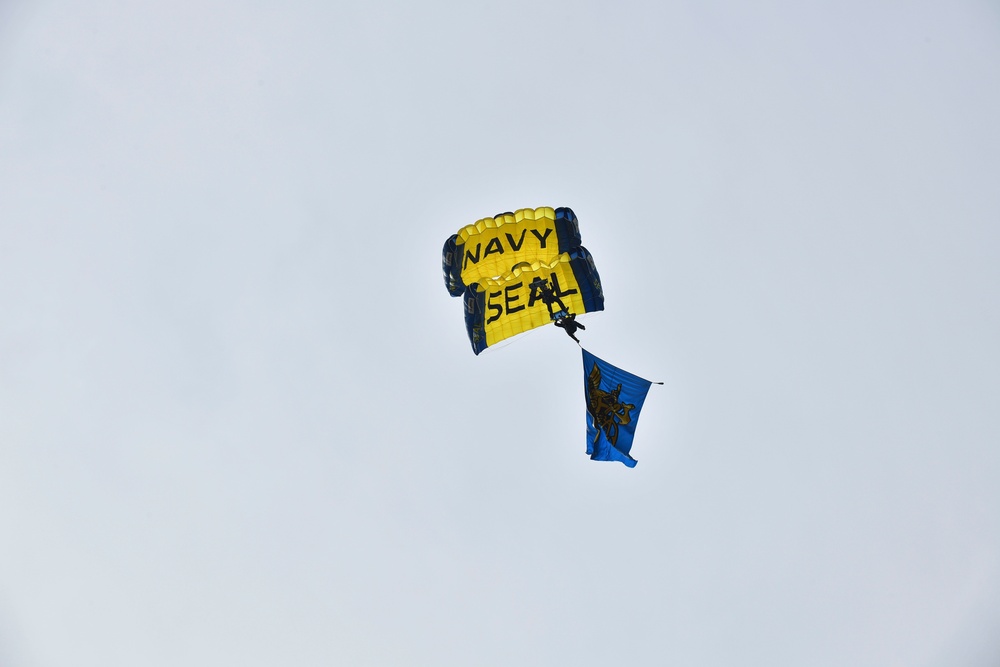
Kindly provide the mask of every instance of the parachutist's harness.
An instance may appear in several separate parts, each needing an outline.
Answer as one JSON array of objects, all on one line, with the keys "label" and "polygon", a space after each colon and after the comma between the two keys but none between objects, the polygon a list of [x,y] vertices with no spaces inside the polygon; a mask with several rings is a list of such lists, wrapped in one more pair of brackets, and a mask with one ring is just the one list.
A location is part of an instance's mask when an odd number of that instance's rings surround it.
[{"label": "parachutist's harness", "polygon": [[[540,300],[544,302],[555,325],[564,329],[573,340],[580,343],[574,334],[579,329],[585,330],[585,326],[575,321],[576,314],[570,313],[566,306],[552,288],[547,280],[537,276],[529,285],[531,290],[530,301]],[[554,310],[557,305],[559,310]]]}]

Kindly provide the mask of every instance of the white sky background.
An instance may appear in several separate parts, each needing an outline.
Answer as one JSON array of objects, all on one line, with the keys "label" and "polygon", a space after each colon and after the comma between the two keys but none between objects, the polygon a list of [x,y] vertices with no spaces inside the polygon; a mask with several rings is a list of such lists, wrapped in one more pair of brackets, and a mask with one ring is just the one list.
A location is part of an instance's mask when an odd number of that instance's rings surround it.
[{"label": "white sky background", "polygon": [[[0,666],[13,667],[140,665],[640,665],[995,666],[1000,660],[1000,13],[996,2],[563,3],[81,3],[8,1],[0,4]],[[608,310],[585,319],[584,343],[597,355],[655,381],[636,433],[636,469],[586,458],[580,350],[557,329],[542,329],[477,358],[468,347],[460,301],[447,296],[440,272],[440,246],[460,226],[503,211],[535,206],[571,206],[603,279]]]}]

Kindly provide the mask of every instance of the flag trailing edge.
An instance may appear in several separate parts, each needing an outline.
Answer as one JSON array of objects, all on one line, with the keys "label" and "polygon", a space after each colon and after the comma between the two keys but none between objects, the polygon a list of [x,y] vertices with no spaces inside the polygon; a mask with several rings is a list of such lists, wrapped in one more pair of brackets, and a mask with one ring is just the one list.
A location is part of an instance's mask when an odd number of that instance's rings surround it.
[{"label": "flag trailing edge", "polygon": [[630,468],[635,466],[637,462],[630,454],[637,421],[651,382],[614,366],[583,349],[584,378],[587,413],[587,452],[592,460],[619,461]]}]

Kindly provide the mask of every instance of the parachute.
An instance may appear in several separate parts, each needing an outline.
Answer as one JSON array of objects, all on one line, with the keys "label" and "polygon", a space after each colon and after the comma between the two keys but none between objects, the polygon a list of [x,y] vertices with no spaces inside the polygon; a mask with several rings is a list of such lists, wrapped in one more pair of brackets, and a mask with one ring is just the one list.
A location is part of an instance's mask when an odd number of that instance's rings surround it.
[{"label": "parachute", "polygon": [[[577,218],[571,209],[542,207],[534,209],[522,209],[482,219],[461,229],[446,241],[442,255],[442,264],[446,288],[452,296],[463,298],[467,331],[475,354],[505,339],[565,317],[604,310],[604,299],[599,275],[591,255],[582,245]],[[559,303],[560,308],[554,311],[552,303]]]},{"label": "parachute", "polygon": [[[489,346],[550,322],[562,328],[576,342],[575,330],[586,328],[574,320],[578,314],[604,310],[604,298],[600,279],[591,254],[582,246],[577,218],[570,208],[540,208],[504,213],[466,226],[447,239],[443,248],[442,261],[445,285],[450,295],[464,299],[466,328],[476,356]],[[616,367],[581,348],[583,353],[587,426],[587,453],[592,460],[620,462],[629,467],[637,465],[631,451],[637,421],[651,383],[656,384]]]}]

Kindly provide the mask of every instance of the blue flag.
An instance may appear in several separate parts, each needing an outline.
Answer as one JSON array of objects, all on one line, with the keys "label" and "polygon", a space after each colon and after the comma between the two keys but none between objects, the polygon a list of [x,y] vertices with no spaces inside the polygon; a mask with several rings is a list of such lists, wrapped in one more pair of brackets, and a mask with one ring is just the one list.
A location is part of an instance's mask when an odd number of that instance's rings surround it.
[{"label": "blue flag", "polygon": [[587,436],[587,451],[592,460],[619,461],[629,467],[634,467],[638,462],[629,455],[638,418],[651,382],[631,374],[612,365],[583,350],[586,401],[588,421]]}]

